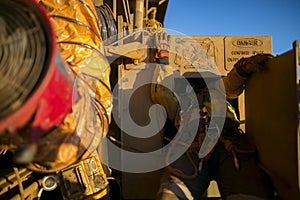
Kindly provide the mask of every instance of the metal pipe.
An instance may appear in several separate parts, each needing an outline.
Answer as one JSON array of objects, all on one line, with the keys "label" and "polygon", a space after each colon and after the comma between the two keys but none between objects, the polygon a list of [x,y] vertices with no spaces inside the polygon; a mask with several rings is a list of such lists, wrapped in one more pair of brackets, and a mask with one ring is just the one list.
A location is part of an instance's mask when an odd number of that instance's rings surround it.
[{"label": "metal pipe", "polygon": [[114,19],[117,20],[117,0],[113,0],[113,11]]},{"label": "metal pipe", "polygon": [[136,0],[135,5],[135,13],[134,28],[138,28],[139,29],[143,28],[143,24],[144,12],[144,0]]},{"label": "metal pipe", "polygon": [[130,9],[128,9],[128,1],[122,0],[124,12],[126,20],[126,21],[129,25],[131,23],[130,20],[130,15],[129,17],[130,13]]},{"label": "metal pipe", "polygon": [[148,0],[145,0],[145,13],[144,18],[148,19],[148,4],[149,4]]},{"label": "metal pipe", "polygon": [[149,14],[147,15],[149,15],[149,19],[156,19],[157,8],[155,7],[151,7],[149,10]]}]

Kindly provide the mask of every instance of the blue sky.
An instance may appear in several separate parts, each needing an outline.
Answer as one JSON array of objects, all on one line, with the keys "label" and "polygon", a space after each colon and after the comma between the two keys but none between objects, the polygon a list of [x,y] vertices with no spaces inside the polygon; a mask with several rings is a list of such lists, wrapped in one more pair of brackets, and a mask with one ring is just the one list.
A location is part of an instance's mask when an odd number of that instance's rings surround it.
[{"label": "blue sky", "polygon": [[186,35],[263,35],[272,36],[272,45],[274,54],[280,54],[292,49],[292,42],[298,39],[300,43],[300,0],[241,0],[237,1],[231,0],[169,0],[169,2],[164,23],[165,28],[174,30]]}]

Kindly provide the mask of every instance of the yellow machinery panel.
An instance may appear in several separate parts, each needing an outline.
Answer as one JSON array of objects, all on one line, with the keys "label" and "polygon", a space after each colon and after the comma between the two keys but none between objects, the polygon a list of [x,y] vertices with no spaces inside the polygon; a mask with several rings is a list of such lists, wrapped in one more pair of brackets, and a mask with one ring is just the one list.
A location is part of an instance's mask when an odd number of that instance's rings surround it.
[{"label": "yellow machinery panel", "polygon": [[298,58],[298,42],[295,41],[293,49],[283,54],[278,56],[266,63],[266,70],[260,73],[255,74],[250,79],[247,85],[245,93],[246,133],[250,135],[256,145],[259,152],[259,158],[262,166],[270,176],[277,191],[284,199],[300,199],[299,180],[299,132],[298,128],[299,122],[298,104],[299,100],[298,94],[298,80],[297,76]]}]

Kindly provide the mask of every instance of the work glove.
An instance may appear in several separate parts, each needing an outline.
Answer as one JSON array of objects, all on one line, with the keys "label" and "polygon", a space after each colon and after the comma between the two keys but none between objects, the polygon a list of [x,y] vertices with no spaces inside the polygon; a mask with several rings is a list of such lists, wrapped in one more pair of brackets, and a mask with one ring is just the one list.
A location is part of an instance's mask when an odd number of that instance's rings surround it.
[{"label": "work glove", "polygon": [[263,66],[266,61],[274,57],[273,55],[269,54],[259,54],[246,58],[241,58],[234,66],[239,74],[240,75],[244,77],[247,77],[254,73],[262,71],[264,67]]},{"label": "work glove", "polygon": [[165,32],[159,32],[154,35],[155,43],[157,49],[155,57],[156,59],[165,58],[169,58],[170,43],[170,39],[169,35]]}]

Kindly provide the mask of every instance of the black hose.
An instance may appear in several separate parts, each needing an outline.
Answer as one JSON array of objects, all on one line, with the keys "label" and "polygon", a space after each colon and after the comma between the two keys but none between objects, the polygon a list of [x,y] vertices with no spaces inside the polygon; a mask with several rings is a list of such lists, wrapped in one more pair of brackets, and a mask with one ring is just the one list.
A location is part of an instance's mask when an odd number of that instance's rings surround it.
[{"label": "black hose", "polygon": [[117,36],[118,32],[115,19],[114,20],[113,14],[110,8],[107,4],[103,4],[105,5],[97,6],[96,5],[96,9],[99,19],[100,20],[102,25],[100,30],[102,35],[103,39],[105,45],[108,45],[113,42],[117,40]]}]

